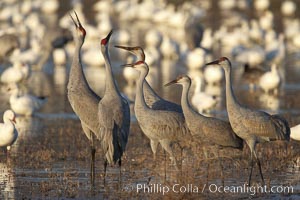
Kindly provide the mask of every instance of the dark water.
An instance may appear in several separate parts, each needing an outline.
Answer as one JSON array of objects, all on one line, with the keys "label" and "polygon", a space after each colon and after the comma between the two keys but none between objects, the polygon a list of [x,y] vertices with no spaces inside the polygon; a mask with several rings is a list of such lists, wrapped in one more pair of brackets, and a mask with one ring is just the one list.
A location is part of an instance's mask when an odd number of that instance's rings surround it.
[{"label": "dark water", "polygon": [[[103,155],[99,147],[96,153],[96,175],[95,186],[91,187],[90,176],[90,160],[89,143],[82,131],[79,119],[72,111],[66,96],[66,90],[68,67],[54,67],[54,74],[48,74],[41,72],[35,72],[27,85],[31,92],[37,95],[48,95],[48,102],[41,110],[32,117],[17,116],[17,124],[19,135],[17,142],[13,146],[11,152],[7,156],[3,149],[0,153],[0,199],[130,199],[224,199],[235,198],[244,199],[253,198],[298,199],[300,194],[300,144],[294,141],[288,143],[274,142],[257,145],[258,155],[261,159],[264,176],[268,190],[274,185],[280,191],[268,192],[261,192],[252,188],[233,192],[234,188],[243,188],[248,179],[249,167],[249,149],[245,146],[243,151],[233,150],[220,150],[218,159],[210,149],[208,155],[204,155],[202,147],[194,139],[190,141],[190,147],[182,151],[174,144],[177,157],[181,164],[179,172],[171,164],[167,156],[160,147],[155,161],[154,161],[148,139],[144,135],[138,125],[132,111],[132,125],[126,153],[122,163],[120,178],[118,166],[108,167],[105,186],[103,182]],[[252,108],[265,110],[271,113],[278,113],[286,117],[291,126],[295,125],[300,123],[300,105],[298,100],[300,96],[300,64],[296,54],[287,54],[285,70],[286,77],[278,96],[262,94],[261,90],[250,91],[248,85],[237,80],[235,84],[235,92],[240,102]],[[179,103],[180,92],[179,88],[163,88],[162,85],[182,73],[190,73],[179,63],[162,61],[158,67],[150,69],[154,72],[153,78],[154,88],[163,97]],[[91,87],[99,94],[103,94],[104,84],[104,68],[85,67],[85,72]],[[127,84],[122,76],[122,69],[115,67],[115,73],[121,90],[130,97],[135,89]],[[224,85],[220,85],[222,96],[220,104],[211,115],[226,118],[226,112],[224,102]],[[8,101],[9,95],[2,91],[0,97],[1,101],[1,112],[9,107]],[[260,185],[260,176],[256,165],[253,174],[253,186]],[[223,192],[226,185],[231,192]],[[118,66],[121,61],[114,62],[114,66]],[[289,185],[293,188],[287,191]],[[222,190],[216,191],[217,186]]]}]

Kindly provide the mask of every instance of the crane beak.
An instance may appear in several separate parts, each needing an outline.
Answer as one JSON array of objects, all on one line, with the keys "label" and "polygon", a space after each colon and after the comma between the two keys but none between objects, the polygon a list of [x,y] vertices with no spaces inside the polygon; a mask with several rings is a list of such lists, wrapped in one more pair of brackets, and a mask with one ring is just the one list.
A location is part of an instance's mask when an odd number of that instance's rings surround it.
[{"label": "crane beak", "polygon": [[[75,26],[78,27],[78,25],[72,16],[71,13],[69,13],[70,17],[72,20]],[[74,12],[75,12],[75,11],[74,10]]]},{"label": "crane beak", "polygon": [[174,80],[164,85],[165,87],[178,83],[177,79]]},{"label": "crane beak", "polygon": [[76,17],[78,23],[78,27],[82,27],[81,23],[76,12],[74,10],[74,13]]},{"label": "crane beak", "polygon": [[120,66],[122,67],[134,67],[134,64],[124,64],[122,65]]},{"label": "crane beak", "polygon": [[132,51],[133,48],[131,47],[122,46],[118,45],[115,45],[116,49],[117,48],[123,49],[128,51]]},{"label": "crane beak", "polygon": [[[143,61],[137,61],[137,62],[129,64],[124,64],[120,66],[123,67],[131,67],[135,68],[136,65],[145,64],[145,65],[147,64]],[[148,66],[147,65],[147,67],[148,67]]]},{"label": "crane beak", "polygon": [[204,64],[207,66],[208,65],[219,65],[220,60],[219,62],[219,60],[215,60],[215,61],[207,63],[208,64]]},{"label": "crane beak", "polygon": [[137,54],[133,51],[137,48],[135,47],[129,47],[117,45],[114,47],[118,48],[128,51],[133,54],[135,55]]},{"label": "crane beak", "polygon": [[70,12],[69,14],[74,24],[77,28],[82,27],[81,23],[76,12],[74,10],[75,17],[76,15],[77,22],[75,21],[71,14]]},{"label": "crane beak", "polygon": [[107,36],[106,39],[108,42],[113,32],[113,30],[111,30]]}]

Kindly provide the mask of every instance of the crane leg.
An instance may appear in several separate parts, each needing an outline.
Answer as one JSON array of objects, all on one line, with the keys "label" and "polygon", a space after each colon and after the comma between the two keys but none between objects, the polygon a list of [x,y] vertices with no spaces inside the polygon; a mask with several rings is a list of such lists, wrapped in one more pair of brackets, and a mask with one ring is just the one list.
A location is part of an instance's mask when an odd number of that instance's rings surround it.
[{"label": "crane leg", "polygon": [[92,134],[90,131],[91,145],[91,162],[90,167],[91,175],[90,179],[91,177],[91,184],[94,185],[95,175],[95,156],[96,150],[94,144],[94,139]]},{"label": "crane leg", "polygon": [[176,170],[180,170],[178,168],[178,165],[175,157],[173,153],[173,150],[172,150],[170,141],[166,140],[161,140],[160,143],[165,150],[170,156],[172,164],[174,164],[176,168]]},{"label": "crane leg", "polygon": [[207,162],[207,168],[206,181],[207,185],[208,184],[209,178],[209,172],[210,164],[211,163]]},{"label": "crane leg", "polygon": [[224,188],[224,179],[223,168],[222,161],[219,155],[219,151],[215,149],[216,152],[214,152],[218,155],[217,156],[219,163],[221,171],[221,177],[223,186]]},{"label": "crane leg", "polygon": [[250,149],[250,154],[251,158],[250,165],[251,165],[248,184],[250,187],[251,183],[251,179],[253,170],[253,164],[254,166],[253,159],[253,155],[254,153],[256,157],[255,150],[256,143],[255,140],[246,140],[246,142]]},{"label": "crane leg", "polygon": [[255,152],[254,150],[254,155],[256,159],[257,164],[259,168],[260,175],[263,183],[264,186],[265,184],[265,183],[262,172],[261,165],[260,161]]},{"label": "crane leg", "polygon": [[203,153],[203,154],[207,163],[207,180],[208,182],[209,174],[209,164],[208,155],[208,151],[205,146],[202,147]]},{"label": "crane leg", "polygon": [[181,173],[182,175],[182,171],[183,159],[183,153],[184,147],[182,147],[179,143],[180,152],[181,150],[181,153],[180,157],[181,155],[180,159],[181,163],[180,162]]},{"label": "crane leg", "polygon": [[167,172],[167,168],[166,165],[167,161],[166,156],[166,151],[164,150],[163,149],[164,153],[164,157],[165,161],[164,159],[165,166],[164,167],[164,172],[165,173],[164,176],[165,174],[164,179],[166,182],[167,174],[166,176]]},{"label": "crane leg", "polygon": [[119,186],[121,186],[121,182],[122,184],[121,180],[122,181],[121,179],[122,175],[121,168],[122,164],[121,157],[118,162],[119,166]]},{"label": "crane leg", "polygon": [[106,177],[106,173],[108,162],[105,158],[104,165],[104,184],[105,186]]},{"label": "crane leg", "polygon": [[249,187],[251,184],[251,180],[253,169],[253,163],[254,165],[253,160],[253,154],[251,150],[251,158],[250,165],[251,165],[249,177],[248,184]]},{"label": "crane leg", "polygon": [[150,140],[150,143],[153,154],[154,161],[156,164],[156,157],[157,147],[159,143],[158,141]]},{"label": "crane leg", "polygon": [[96,150],[94,144],[94,139],[93,132],[84,124],[86,123],[81,122],[82,128],[85,134],[89,140],[90,144],[90,149],[91,153],[90,158],[91,159],[90,164],[90,179],[92,186],[94,186],[95,168],[95,156]]}]

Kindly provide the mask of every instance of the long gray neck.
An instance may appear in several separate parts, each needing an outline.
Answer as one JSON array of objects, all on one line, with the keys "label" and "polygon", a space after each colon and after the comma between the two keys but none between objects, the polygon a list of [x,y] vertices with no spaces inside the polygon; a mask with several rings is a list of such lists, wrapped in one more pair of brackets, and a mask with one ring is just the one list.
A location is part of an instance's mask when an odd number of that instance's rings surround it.
[{"label": "long gray neck", "polygon": [[84,74],[83,69],[81,63],[81,58],[80,53],[82,45],[82,43],[78,43],[80,42],[76,43],[74,56],[73,59],[70,71],[70,78],[69,85],[75,85],[73,84],[79,85],[86,86],[89,88],[86,78]]},{"label": "long gray neck", "polygon": [[183,84],[182,83],[183,91],[182,89],[181,104],[184,115],[185,117],[186,115],[186,120],[187,120],[194,117],[189,115],[196,115],[200,117],[200,119],[203,118],[203,119],[206,118],[206,117],[198,113],[194,110],[190,104],[188,96],[189,95],[189,91],[191,86],[191,82],[187,82]]},{"label": "long gray neck", "polygon": [[106,70],[106,80],[105,93],[113,91],[119,94],[119,92],[114,79],[113,76],[111,64],[109,57],[109,55],[108,48],[106,47],[101,49],[105,62]]},{"label": "long gray neck", "polygon": [[182,108],[184,113],[190,110],[191,106],[189,102],[188,96],[191,84],[192,83],[184,83],[182,86],[182,93],[181,100]]},{"label": "long gray neck", "polygon": [[[138,81],[137,79],[136,94],[135,103],[135,107],[139,107],[145,109],[149,109],[149,108],[146,103],[144,98],[143,89],[143,85],[145,81],[145,77],[147,76],[148,72],[146,71],[141,71],[140,74]],[[135,110],[137,110],[136,108]]]},{"label": "long gray neck", "polygon": [[232,108],[237,108],[235,107],[240,106],[236,99],[236,98],[233,92],[232,83],[232,71],[231,67],[227,67],[227,69],[224,69],[225,73],[226,83],[226,102],[228,114]]}]

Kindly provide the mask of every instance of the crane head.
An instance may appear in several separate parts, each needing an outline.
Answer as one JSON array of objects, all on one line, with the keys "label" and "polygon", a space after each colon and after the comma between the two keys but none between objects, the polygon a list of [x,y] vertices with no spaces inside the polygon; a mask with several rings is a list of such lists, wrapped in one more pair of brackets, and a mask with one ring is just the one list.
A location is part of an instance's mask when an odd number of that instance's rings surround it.
[{"label": "crane head", "polygon": [[230,60],[226,57],[223,57],[219,58],[219,59],[209,63],[205,64],[205,66],[212,65],[218,65],[222,66],[225,71],[230,71],[231,69],[231,64]]},{"label": "crane head", "polygon": [[177,78],[170,82],[164,85],[165,86],[169,86],[175,84],[179,84],[183,83],[188,82],[190,83],[191,81],[190,77],[186,75],[179,75]]},{"label": "crane head", "polygon": [[138,57],[138,60],[142,60],[145,61],[145,56],[144,51],[140,46],[130,47],[116,45],[115,47],[118,48],[126,50]]},{"label": "crane head", "polygon": [[138,61],[134,63],[130,63],[121,65],[123,67],[128,67],[137,68],[137,67],[142,65],[146,65],[147,64],[143,61]]},{"label": "crane head", "polygon": [[113,32],[113,30],[111,30],[107,36],[103,39],[101,41],[101,45],[102,45],[106,46],[108,43],[111,36]]},{"label": "crane head", "polygon": [[220,63],[222,63],[224,61],[228,61],[230,60],[226,57],[223,57],[219,58],[219,59],[206,64],[204,65],[220,65]]},{"label": "crane head", "polygon": [[77,30],[80,31],[80,32],[84,38],[86,34],[86,32],[82,25],[81,24],[81,23],[76,12],[74,10],[75,17],[76,15],[77,22],[75,21],[71,14],[69,14]]},{"label": "crane head", "polygon": [[142,71],[147,71],[148,73],[149,69],[149,68],[146,62],[142,61],[136,61],[138,62],[128,64],[120,65],[123,67],[131,67],[137,70]]}]

